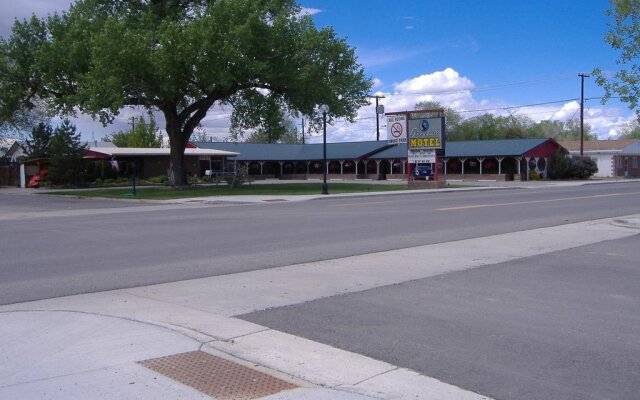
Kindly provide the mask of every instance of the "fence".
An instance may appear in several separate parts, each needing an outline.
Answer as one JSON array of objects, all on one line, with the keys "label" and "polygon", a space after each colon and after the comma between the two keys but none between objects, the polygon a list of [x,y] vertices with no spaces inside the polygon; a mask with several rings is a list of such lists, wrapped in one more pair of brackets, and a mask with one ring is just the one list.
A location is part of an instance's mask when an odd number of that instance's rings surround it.
[{"label": "fence", "polygon": [[8,186],[17,187],[19,184],[19,165],[0,165],[0,186]]}]

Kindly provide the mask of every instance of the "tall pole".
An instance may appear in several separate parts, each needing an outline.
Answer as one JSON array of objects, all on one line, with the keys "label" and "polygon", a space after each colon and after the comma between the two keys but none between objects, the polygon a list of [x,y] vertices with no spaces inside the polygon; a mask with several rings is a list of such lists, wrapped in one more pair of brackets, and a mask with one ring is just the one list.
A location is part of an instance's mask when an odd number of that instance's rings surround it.
[{"label": "tall pole", "polygon": [[376,101],[376,140],[378,141],[380,140],[379,125],[379,116],[378,112],[379,102],[379,97],[377,96],[375,97]]},{"label": "tall pole", "polygon": [[302,120],[302,144],[305,144],[305,122],[303,117]]},{"label": "tall pole", "polygon": [[326,123],[327,111],[323,109],[323,177],[322,194],[328,194],[327,177],[327,164],[326,141]]},{"label": "tall pole", "polygon": [[380,140],[379,123],[379,115],[380,115],[378,111],[379,107],[379,99],[385,98],[385,96],[381,95],[375,95],[371,96],[371,97],[375,98],[376,102],[376,110],[375,108],[376,116],[376,140],[378,141]]},{"label": "tall pole", "polygon": [[581,73],[577,75],[581,77],[581,92],[580,115],[580,156],[583,157],[584,145],[584,78],[591,76],[588,74]]}]

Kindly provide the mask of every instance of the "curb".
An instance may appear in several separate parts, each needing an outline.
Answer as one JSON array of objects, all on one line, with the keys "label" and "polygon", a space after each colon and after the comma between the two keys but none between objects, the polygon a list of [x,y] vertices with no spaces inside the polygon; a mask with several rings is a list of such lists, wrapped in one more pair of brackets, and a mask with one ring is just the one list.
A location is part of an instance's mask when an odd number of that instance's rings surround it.
[{"label": "curb", "polygon": [[636,218],[624,219],[614,219],[611,223],[612,225],[629,228],[634,229],[640,229],[640,217]]}]

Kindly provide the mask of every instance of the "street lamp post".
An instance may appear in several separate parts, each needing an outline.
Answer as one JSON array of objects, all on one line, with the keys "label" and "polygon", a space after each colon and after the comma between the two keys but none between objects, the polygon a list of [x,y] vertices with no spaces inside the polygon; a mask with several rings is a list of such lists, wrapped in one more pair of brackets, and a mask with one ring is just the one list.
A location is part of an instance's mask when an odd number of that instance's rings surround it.
[{"label": "street lamp post", "polygon": [[323,179],[322,190],[321,194],[328,195],[327,176],[327,168],[328,168],[327,164],[326,141],[326,126],[327,114],[330,108],[324,104],[319,106],[319,111],[321,111],[323,116]]}]

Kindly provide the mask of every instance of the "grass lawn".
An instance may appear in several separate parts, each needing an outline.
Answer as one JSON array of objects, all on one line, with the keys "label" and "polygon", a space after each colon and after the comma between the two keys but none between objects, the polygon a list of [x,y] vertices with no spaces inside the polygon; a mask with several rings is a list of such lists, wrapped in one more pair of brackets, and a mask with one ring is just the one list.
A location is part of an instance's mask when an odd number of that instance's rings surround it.
[{"label": "grass lawn", "polygon": [[[315,183],[283,183],[243,185],[237,188],[233,188],[225,185],[202,187],[192,187],[184,189],[177,189],[169,187],[136,187],[136,196],[132,196],[132,188],[106,188],[82,190],[69,190],[50,192],[45,194],[65,195],[81,197],[126,198],[164,200],[182,198],[213,196],[256,195],[305,195],[321,193],[321,182]],[[396,190],[407,190],[407,184],[378,184],[356,183],[328,183],[329,194],[369,192],[378,192]]]}]

